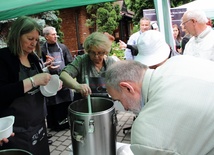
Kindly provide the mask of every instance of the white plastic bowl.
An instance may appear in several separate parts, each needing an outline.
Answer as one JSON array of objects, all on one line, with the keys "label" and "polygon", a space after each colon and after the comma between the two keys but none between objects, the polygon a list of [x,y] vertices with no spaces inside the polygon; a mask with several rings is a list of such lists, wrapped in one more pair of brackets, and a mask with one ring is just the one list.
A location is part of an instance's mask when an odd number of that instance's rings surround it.
[{"label": "white plastic bowl", "polygon": [[56,95],[58,90],[59,90],[60,86],[60,81],[59,76],[55,74],[56,75],[52,75],[50,80],[46,86],[40,86],[40,90],[43,95],[47,97],[53,96]]},{"label": "white plastic bowl", "polygon": [[49,93],[45,91],[44,86],[40,86],[40,90],[42,94],[46,97],[50,97],[54,95],[54,94]]},{"label": "white plastic bowl", "polygon": [[124,145],[118,148],[117,153],[117,155],[134,155],[130,148],[130,144],[126,144],[128,145]]},{"label": "white plastic bowl", "polygon": [[0,140],[2,140],[4,138],[8,138],[11,134],[13,131],[13,126],[15,117],[13,116],[6,116],[8,117],[4,117],[0,118]]}]

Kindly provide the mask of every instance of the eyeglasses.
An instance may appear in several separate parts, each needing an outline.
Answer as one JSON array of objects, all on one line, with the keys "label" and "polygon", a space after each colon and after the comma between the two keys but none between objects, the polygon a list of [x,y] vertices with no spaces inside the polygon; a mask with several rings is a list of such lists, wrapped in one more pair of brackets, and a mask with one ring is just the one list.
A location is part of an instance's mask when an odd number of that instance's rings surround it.
[{"label": "eyeglasses", "polygon": [[90,51],[88,54],[94,57],[97,56],[104,56],[105,54],[105,52],[96,52],[98,53]]},{"label": "eyeglasses", "polygon": [[181,23],[181,25],[184,25],[191,20],[193,19],[190,19],[186,21]]}]

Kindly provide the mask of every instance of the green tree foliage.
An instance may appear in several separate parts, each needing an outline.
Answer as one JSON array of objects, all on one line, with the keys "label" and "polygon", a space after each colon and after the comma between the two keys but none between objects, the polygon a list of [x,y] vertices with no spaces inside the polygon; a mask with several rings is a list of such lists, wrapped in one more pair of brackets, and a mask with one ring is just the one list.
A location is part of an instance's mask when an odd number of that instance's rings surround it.
[{"label": "green tree foliage", "polygon": [[87,12],[90,16],[90,18],[86,20],[86,24],[89,28],[90,27],[96,28],[97,31],[102,32],[107,32],[110,34],[112,34],[114,30],[118,27],[119,23],[119,21],[122,17],[120,14],[120,10],[119,5],[113,5],[113,3],[111,2],[105,2],[107,3],[103,3],[92,5],[88,5],[86,8]]},{"label": "green tree foliage", "polygon": [[[135,13],[133,19],[134,24],[138,24],[140,19],[143,15],[143,10],[146,9],[153,9],[155,8],[154,3],[154,1],[152,0],[124,0],[128,8],[129,9]],[[193,1],[195,0],[170,0],[170,2],[171,8],[179,6],[183,4],[185,4]]]},{"label": "green tree foliage", "polygon": [[112,44],[112,49],[109,55],[112,55],[117,56],[120,60],[124,60],[125,55],[124,54],[125,51],[124,50],[119,48],[119,43],[116,43],[115,40]]}]

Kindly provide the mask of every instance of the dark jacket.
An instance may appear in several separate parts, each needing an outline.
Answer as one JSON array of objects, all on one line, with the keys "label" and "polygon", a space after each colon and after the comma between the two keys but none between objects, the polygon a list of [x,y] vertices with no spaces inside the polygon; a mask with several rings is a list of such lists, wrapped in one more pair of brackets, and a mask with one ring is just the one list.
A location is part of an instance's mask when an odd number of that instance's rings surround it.
[{"label": "dark jacket", "polygon": [[[14,56],[10,51],[9,48],[3,48],[1,49],[0,50],[0,72],[1,70],[0,79],[0,117],[7,115],[6,109],[9,107],[14,100],[15,99],[19,97],[24,96],[24,92],[23,81],[19,81],[20,61],[18,56]],[[33,62],[34,62],[37,67],[39,70],[39,72],[42,72],[42,70],[39,63],[39,59],[33,54],[29,54],[29,59]]]}]

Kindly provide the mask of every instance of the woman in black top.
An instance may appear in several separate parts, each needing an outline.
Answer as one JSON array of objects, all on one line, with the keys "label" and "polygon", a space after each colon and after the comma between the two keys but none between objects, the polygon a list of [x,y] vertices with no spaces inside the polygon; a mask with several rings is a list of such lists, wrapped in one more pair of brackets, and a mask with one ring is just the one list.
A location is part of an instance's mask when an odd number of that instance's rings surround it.
[{"label": "woman in black top", "polygon": [[45,119],[47,113],[45,108],[44,101],[44,97],[41,93],[39,87],[41,85],[46,85],[49,81],[52,76],[48,73],[43,73],[42,70],[40,60],[37,55],[40,55],[39,39],[40,31],[38,24],[31,17],[22,16],[17,19],[13,24],[10,31],[8,38],[8,47],[0,49],[0,68],[1,72],[0,77],[0,96],[1,100],[0,107],[0,117],[8,116],[11,115],[15,116],[15,121],[13,127],[13,131],[15,134],[15,136],[9,137],[9,142],[4,144],[0,146],[0,150],[7,149],[22,149],[27,151],[35,155],[49,155],[50,153],[47,138]]}]

